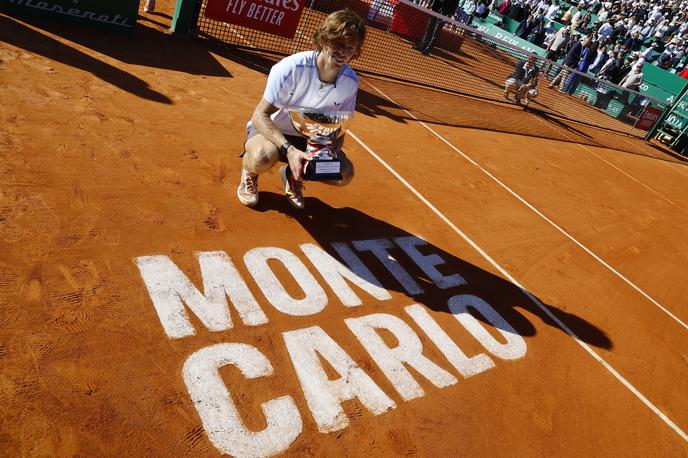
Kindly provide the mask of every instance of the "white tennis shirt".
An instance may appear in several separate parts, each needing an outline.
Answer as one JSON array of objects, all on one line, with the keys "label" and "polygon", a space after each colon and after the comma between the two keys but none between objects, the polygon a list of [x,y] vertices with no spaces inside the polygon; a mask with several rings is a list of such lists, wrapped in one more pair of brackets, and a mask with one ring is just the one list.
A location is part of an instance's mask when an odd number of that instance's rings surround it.
[{"label": "white tennis shirt", "polygon": [[270,116],[276,126],[283,134],[299,136],[292,124],[288,112],[288,108],[307,108],[319,111],[355,111],[359,77],[347,64],[343,66],[333,83],[321,83],[316,62],[317,51],[305,51],[286,57],[272,67],[269,74],[263,98],[280,110]]}]

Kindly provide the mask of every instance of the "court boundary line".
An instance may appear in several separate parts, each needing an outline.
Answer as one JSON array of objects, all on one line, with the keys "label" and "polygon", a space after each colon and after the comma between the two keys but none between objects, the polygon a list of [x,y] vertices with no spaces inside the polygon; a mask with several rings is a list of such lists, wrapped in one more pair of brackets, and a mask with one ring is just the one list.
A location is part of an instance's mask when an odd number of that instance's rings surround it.
[{"label": "court boundary line", "polygon": [[365,82],[388,100],[397,106],[448,146],[481,171],[518,200],[547,222],[558,231],[578,246],[628,285],[630,286],[685,329],[688,330],[688,325],[635,284],[576,239],[517,193],[510,188],[487,170],[450,142],[398,103],[392,99],[370,82]]},{"label": "court boundary line", "polygon": [[587,344],[583,341],[561,321],[531,293],[526,289],[507,271],[503,268],[479,246],[461,230],[397,172],[350,130],[346,130],[348,134],[355,140],[372,156],[408,189],[423,203],[455,232],[513,284],[564,331],[571,337],[589,354],[609,372],[634,395],[685,441],[688,442],[688,435],[666,415],[660,410],[606,361],[600,356]]},{"label": "court boundary line", "polygon": [[549,127],[556,132],[563,135],[569,139],[575,144],[608,165],[638,184],[655,194],[678,209],[688,214],[688,211],[648,185],[647,185],[636,178],[597,154],[586,145],[576,142],[574,138],[568,134],[562,129],[557,128],[557,127],[546,122],[530,112],[530,114],[543,124]]}]

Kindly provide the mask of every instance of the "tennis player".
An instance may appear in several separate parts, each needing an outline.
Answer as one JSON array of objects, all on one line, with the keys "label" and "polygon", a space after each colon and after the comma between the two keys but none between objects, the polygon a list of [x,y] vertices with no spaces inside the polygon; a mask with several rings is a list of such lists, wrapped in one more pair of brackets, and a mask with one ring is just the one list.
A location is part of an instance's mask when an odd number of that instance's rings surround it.
[{"label": "tennis player", "polygon": [[[263,96],[247,125],[247,135],[244,147],[241,181],[237,189],[237,197],[242,204],[252,207],[258,204],[258,177],[280,161],[288,164],[280,168],[280,175],[288,201],[294,208],[303,209],[305,204],[302,192],[304,170],[310,158],[306,151],[306,139],[300,136],[291,123],[287,108],[305,108],[317,111],[355,111],[359,78],[347,63],[359,56],[365,39],[365,27],[359,16],[348,10],[341,10],[328,15],[322,24],[314,31],[313,40],[315,50],[297,53],[283,59],[272,67]],[[342,180],[330,184],[347,185],[354,176],[353,163],[340,151]]]}]

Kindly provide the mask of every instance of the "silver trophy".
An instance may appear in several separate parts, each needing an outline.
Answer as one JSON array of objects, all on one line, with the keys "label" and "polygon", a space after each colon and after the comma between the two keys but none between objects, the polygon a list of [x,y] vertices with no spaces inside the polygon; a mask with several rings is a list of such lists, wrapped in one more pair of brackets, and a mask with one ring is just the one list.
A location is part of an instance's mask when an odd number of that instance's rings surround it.
[{"label": "silver trophy", "polygon": [[307,152],[313,159],[308,163],[303,178],[319,181],[338,181],[342,179],[341,170],[341,161],[339,157],[339,146],[337,141],[344,133],[353,118],[354,112],[339,111],[335,112],[320,112],[309,109],[293,108],[289,110],[291,121],[296,131],[307,139]]}]

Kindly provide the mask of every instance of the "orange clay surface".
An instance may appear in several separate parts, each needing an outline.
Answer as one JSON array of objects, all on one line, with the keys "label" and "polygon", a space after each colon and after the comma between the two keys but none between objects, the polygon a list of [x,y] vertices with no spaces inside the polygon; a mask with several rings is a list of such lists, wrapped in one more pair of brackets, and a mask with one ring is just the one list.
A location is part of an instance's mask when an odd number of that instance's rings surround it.
[{"label": "orange clay surface", "polygon": [[[297,456],[688,456],[688,280],[688,164],[646,141],[568,123],[553,123],[512,104],[480,101],[362,77],[358,114],[345,147],[358,172],[352,184],[342,189],[308,183],[305,211],[292,211],[284,200],[276,169],[260,177],[260,206],[246,209],[235,198],[245,123],[261,96],[270,60],[168,35],[172,2],[159,2],[159,13],[143,14],[133,35],[109,35],[91,29],[0,15],[0,375],[0,449],[5,456],[215,456],[221,453],[210,439],[183,379],[183,365],[193,353],[219,343],[245,343],[268,358],[274,374],[249,380],[232,364],[219,371],[246,429],[259,432],[267,426],[260,404],[287,395],[298,409],[303,428],[283,453]],[[268,319],[259,326],[245,326],[230,303],[233,328],[211,332],[189,311],[195,335],[171,339],[164,330],[135,260],[145,256],[166,255],[203,292],[198,252],[225,251]],[[376,416],[357,399],[341,403],[349,425],[328,434],[318,431],[282,333],[316,326],[330,336],[397,406]],[[334,254],[331,243],[413,236],[427,240],[420,252],[440,256],[442,275],[460,274],[467,284],[440,290],[399,246],[388,251],[424,292],[410,295],[371,252],[355,253],[392,297],[381,301],[353,285],[362,305],[347,308],[299,248],[312,243]],[[420,339],[425,357],[458,380],[453,385],[439,388],[413,367],[408,371],[424,393],[407,401],[343,321],[375,314],[390,315],[406,323]],[[278,247],[298,257],[327,295],[327,304],[320,313],[291,317],[272,306],[247,268],[243,255],[257,247]],[[452,316],[446,304],[451,296],[471,294],[488,303],[526,343],[525,353],[510,361],[492,354]],[[464,379],[404,308],[418,303],[467,356],[488,355],[495,367]],[[305,294],[285,265],[272,261],[268,264],[289,295],[299,300]],[[560,327],[553,315],[646,399],[645,403]],[[482,315],[475,320],[497,343],[506,344],[505,336]],[[591,146],[594,135],[617,135],[618,150]],[[399,343],[389,330],[378,330],[385,344],[393,348]],[[509,281],[509,274],[537,299],[539,306]],[[330,381],[342,377],[320,357]],[[412,110],[404,111],[377,91]],[[404,185],[402,177],[426,202]]]}]

